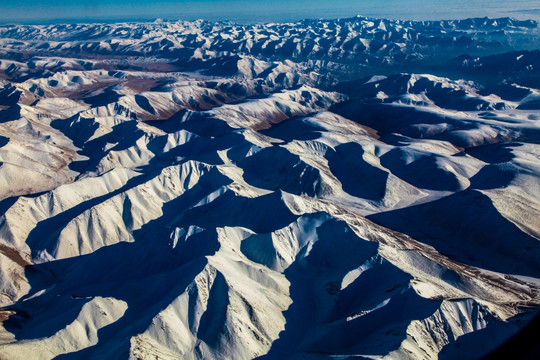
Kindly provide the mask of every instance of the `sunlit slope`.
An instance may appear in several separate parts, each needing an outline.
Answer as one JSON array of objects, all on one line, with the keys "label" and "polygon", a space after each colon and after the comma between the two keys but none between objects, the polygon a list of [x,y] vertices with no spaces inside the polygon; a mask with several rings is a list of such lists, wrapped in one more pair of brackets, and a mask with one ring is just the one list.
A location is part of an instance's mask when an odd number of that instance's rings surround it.
[{"label": "sunlit slope", "polygon": [[489,352],[526,325],[540,305],[540,103],[537,23],[530,21],[479,19],[437,22],[405,22],[356,18],[339,20],[245,26],[203,22],[0,27],[0,321],[0,359],[297,359],[344,358],[431,359],[477,358]]}]

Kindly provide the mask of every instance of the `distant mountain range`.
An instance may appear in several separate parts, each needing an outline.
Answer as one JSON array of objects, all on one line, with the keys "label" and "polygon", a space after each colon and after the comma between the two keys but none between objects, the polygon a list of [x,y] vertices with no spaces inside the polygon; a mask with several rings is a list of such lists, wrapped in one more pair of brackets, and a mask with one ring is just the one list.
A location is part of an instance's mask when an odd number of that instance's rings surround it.
[{"label": "distant mountain range", "polygon": [[[522,329],[538,314],[540,295],[540,25],[532,20],[478,18],[452,21],[396,21],[358,17],[347,19],[245,25],[207,21],[101,24],[0,26],[0,359],[477,359],[490,353]],[[523,347],[513,354],[519,359],[534,350]]]}]

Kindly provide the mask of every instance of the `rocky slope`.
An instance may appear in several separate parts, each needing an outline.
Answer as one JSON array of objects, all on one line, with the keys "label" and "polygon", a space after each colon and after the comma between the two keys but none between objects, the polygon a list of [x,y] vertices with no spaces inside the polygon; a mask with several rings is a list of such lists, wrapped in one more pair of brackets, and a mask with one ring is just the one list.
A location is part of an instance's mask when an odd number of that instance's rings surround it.
[{"label": "rocky slope", "polygon": [[538,63],[539,27],[534,21],[479,19],[437,22],[405,22],[359,18],[336,20],[308,20],[293,24],[242,25],[204,22],[101,24],[0,27],[0,315],[0,359],[155,359],[230,359],[339,358],[432,359],[477,358],[496,348],[530,321],[540,306],[540,99]]}]

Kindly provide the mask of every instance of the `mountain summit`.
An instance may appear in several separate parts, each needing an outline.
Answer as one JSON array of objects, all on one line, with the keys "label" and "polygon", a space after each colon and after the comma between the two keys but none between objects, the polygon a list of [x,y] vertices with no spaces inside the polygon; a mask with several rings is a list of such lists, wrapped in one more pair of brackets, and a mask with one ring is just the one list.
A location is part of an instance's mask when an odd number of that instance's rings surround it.
[{"label": "mountain summit", "polygon": [[479,18],[453,21],[398,21],[358,18],[247,25],[208,21],[99,24],[0,26],[0,359],[476,359],[488,354],[528,325],[540,307],[540,27],[536,21]]}]

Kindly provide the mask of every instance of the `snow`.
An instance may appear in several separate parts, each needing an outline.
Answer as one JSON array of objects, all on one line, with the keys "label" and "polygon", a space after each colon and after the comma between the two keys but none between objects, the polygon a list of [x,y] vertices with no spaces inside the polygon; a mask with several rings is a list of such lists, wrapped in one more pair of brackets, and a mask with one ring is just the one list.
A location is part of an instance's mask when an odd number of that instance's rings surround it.
[{"label": "snow", "polygon": [[[310,358],[318,354],[339,358],[395,359],[481,357],[521,328],[540,306],[540,180],[538,57],[538,23],[511,19],[410,22],[360,18],[246,25],[202,21],[0,27],[0,358],[51,359],[62,355],[83,358],[197,359]],[[473,342],[483,345],[473,351],[464,347]]]},{"label": "snow", "polygon": [[4,356],[14,359],[25,359],[29,356],[35,359],[52,359],[65,352],[72,352],[86,348],[96,344],[99,340],[96,335],[98,330],[118,320],[123,315],[127,308],[126,303],[112,298],[104,298],[96,297],[82,307],[81,311],[77,318],[71,323],[51,336],[46,338],[13,343],[4,345],[0,345],[0,350]]}]

